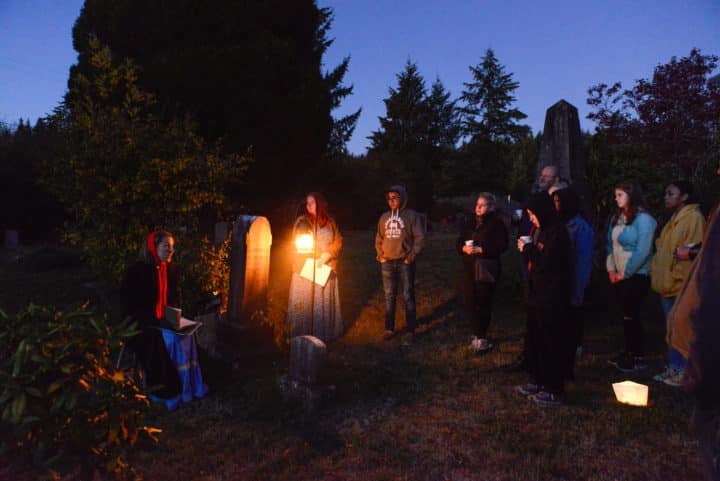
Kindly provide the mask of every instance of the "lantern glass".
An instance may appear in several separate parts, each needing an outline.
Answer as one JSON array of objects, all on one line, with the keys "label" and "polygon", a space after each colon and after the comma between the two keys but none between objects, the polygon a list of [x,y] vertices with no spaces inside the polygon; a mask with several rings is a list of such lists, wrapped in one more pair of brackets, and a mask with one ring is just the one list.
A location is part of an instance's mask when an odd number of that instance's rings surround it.
[{"label": "lantern glass", "polygon": [[295,239],[295,244],[297,252],[303,254],[309,254],[313,252],[313,247],[314,243],[312,234],[308,233],[303,233],[297,235]]}]

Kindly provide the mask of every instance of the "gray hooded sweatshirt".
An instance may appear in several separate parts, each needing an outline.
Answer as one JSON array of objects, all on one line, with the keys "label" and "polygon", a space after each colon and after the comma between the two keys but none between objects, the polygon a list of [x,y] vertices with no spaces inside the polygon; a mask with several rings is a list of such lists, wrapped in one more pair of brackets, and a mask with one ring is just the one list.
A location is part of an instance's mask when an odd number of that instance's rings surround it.
[{"label": "gray hooded sweatshirt", "polygon": [[379,220],[375,241],[375,245],[378,262],[382,259],[393,260],[408,260],[412,263],[420,253],[423,247],[424,233],[420,217],[414,210],[405,208],[407,203],[407,194],[404,187],[396,185],[389,188],[386,192],[397,192],[400,196],[400,209],[389,211],[382,214]]}]

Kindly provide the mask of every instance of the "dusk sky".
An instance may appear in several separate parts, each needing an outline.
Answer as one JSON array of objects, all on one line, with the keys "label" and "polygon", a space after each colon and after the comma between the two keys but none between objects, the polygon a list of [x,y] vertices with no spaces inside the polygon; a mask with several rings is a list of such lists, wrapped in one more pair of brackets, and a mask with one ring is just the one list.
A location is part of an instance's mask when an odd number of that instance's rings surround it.
[{"label": "dusk sky", "polygon": [[[363,111],[349,148],[354,154],[364,153],[369,143],[366,137],[379,126],[378,117],[385,114],[384,99],[408,59],[416,63],[428,86],[438,77],[455,98],[460,95],[464,83],[471,80],[469,66],[479,64],[487,48],[492,48],[500,62],[519,84],[516,106],[529,116],[526,121],[535,133],[542,130],[546,108],[562,98],[579,108],[582,129],[593,130],[593,125],[587,120],[586,91],[593,84],[620,81],[628,88],[638,79],[650,77],[655,66],[669,61],[672,56],[687,56],[695,46],[704,54],[720,54],[720,0],[553,1],[547,2],[520,0],[491,1],[451,0],[442,1],[420,0],[321,0],[318,5],[333,7],[335,18],[330,35],[335,40],[325,59],[325,69],[335,67],[344,56],[351,56],[350,70],[345,82],[354,85],[354,95],[346,99],[336,115],[351,112],[362,106]],[[33,123],[57,105],[65,91],[69,68],[76,60],[76,52],[72,49],[71,30],[83,2],[79,0],[0,0],[0,121],[13,125],[21,117]]]}]

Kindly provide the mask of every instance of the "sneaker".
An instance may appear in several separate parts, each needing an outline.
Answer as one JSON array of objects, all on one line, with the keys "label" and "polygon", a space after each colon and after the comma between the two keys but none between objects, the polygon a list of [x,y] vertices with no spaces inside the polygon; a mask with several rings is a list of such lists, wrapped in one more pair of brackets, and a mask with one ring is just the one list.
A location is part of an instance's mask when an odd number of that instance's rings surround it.
[{"label": "sneaker", "polygon": [[624,359],[628,357],[628,353],[625,351],[623,351],[613,357],[607,361],[608,363],[609,364],[615,367],[619,367],[618,366]]},{"label": "sneaker", "polygon": [[628,354],[621,360],[616,364],[616,368],[622,372],[628,373],[631,372],[635,372],[646,368],[647,367],[642,356],[635,356]]},{"label": "sneaker", "polygon": [[666,369],[664,371],[653,376],[653,380],[660,382],[664,382],[666,378],[668,378],[672,373],[673,369],[666,365]]},{"label": "sneaker", "polygon": [[545,391],[541,391],[537,393],[530,396],[529,397],[532,401],[541,406],[559,406],[563,404],[563,400],[561,395],[552,393]]},{"label": "sneaker", "polygon": [[383,338],[385,341],[389,340],[393,338],[395,334],[394,331],[390,330],[386,330],[384,333]]},{"label": "sneaker", "polygon": [[524,396],[530,396],[536,394],[540,392],[540,387],[536,384],[529,382],[528,383],[520,385],[515,386],[515,391],[519,393]]},{"label": "sneaker", "polygon": [[683,384],[684,373],[684,369],[679,369],[669,368],[670,373],[662,382],[667,385],[674,387],[681,387]]},{"label": "sneaker", "polygon": [[474,335],[470,348],[473,352],[478,353],[486,352],[494,347],[492,343],[491,343],[485,338],[478,338]]},{"label": "sneaker", "polygon": [[401,346],[408,347],[412,345],[414,340],[414,333],[408,331],[402,335],[401,342]]}]

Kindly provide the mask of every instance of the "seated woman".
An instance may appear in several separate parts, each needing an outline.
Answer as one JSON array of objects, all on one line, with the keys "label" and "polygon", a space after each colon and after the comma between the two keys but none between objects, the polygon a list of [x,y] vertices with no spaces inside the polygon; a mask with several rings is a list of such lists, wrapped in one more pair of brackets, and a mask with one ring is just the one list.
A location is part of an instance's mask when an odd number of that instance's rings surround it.
[{"label": "seated woman", "polygon": [[174,251],[174,238],[170,232],[159,230],[149,234],[141,249],[139,260],[130,267],[126,273],[121,290],[124,313],[138,323],[141,332],[128,342],[138,357],[145,374],[146,384],[152,388],[151,400],[164,402],[168,409],[175,410],[181,402],[190,402],[194,397],[201,398],[207,393],[207,387],[203,382],[197,355],[196,341],[192,335],[182,335],[171,329],[165,318],[165,306],[180,306],[177,269],[171,262]]}]

